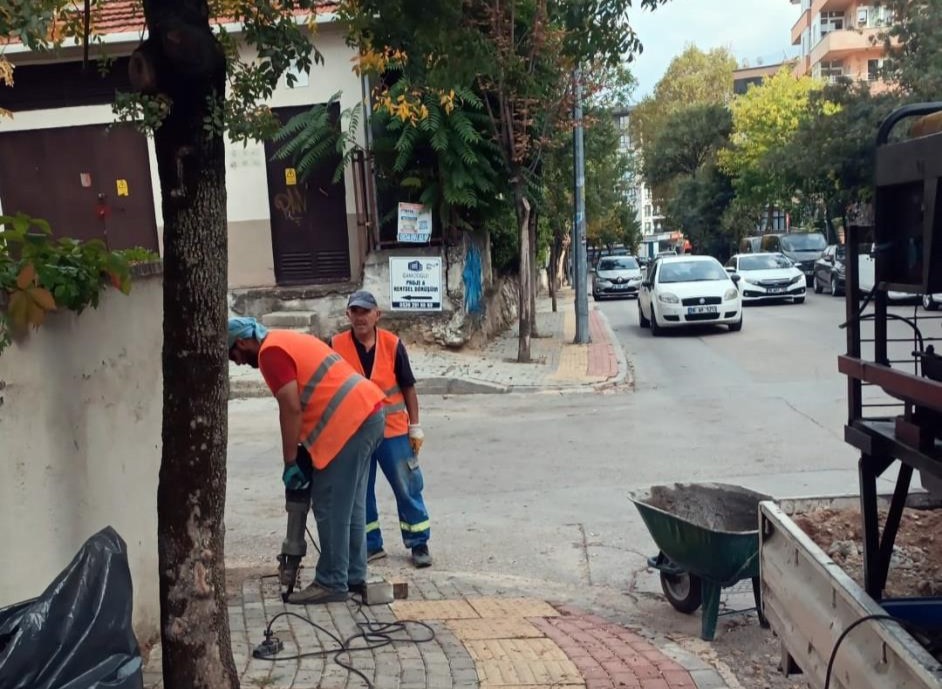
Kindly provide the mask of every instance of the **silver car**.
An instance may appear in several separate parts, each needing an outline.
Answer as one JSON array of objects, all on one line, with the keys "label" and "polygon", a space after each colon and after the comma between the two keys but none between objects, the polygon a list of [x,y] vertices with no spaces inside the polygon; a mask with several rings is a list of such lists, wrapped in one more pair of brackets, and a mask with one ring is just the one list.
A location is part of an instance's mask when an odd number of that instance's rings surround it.
[{"label": "silver car", "polygon": [[607,256],[599,259],[596,269],[593,284],[593,296],[595,300],[612,296],[622,297],[627,296],[637,296],[642,279],[642,271],[636,259],[631,256]]}]

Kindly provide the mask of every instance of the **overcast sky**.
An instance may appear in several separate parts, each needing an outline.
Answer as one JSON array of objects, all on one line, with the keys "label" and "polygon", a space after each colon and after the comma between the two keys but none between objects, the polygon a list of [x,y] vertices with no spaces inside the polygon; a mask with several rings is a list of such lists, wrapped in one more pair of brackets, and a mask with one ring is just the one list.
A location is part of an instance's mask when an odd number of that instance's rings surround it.
[{"label": "overcast sky", "polygon": [[[631,68],[639,83],[634,100],[639,100],[651,92],[673,58],[684,50],[686,44],[692,43],[705,50],[716,47],[727,47],[739,61],[748,60],[750,65],[756,65],[760,58],[764,64],[772,64],[797,54],[798,46],[790,46],[790,29],[800,14],[800,6],[787,0],[671,0],[653,12],[634,10],[632,24],[644,46],[644,52],[632,63]],[[635,7],[640,6],[640,0],[635,0]]]}]

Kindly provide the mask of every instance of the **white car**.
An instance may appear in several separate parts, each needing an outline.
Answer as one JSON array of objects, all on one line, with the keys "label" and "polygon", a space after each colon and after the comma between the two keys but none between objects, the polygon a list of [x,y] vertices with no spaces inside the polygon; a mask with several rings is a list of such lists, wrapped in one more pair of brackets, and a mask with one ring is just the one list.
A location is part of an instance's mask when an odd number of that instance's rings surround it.
[{"label": "white car", "polygon": [[653,335],[658,335],[666,328],[697,324],[726,324],[732,332],[741,330],[743,323],[742,295],[736,283],[740,280],[739,275],[730,275],[715,258],[708,256],[683,255],[658,258],[652,263],[642,284],[638,299],[639,319],[642,328],[650,327]]},{"label": "white car", "polygon": [[769,252],[736,254],[726,263],[726,270],[741,277],[740,287],[744,302],[771,300],[790,299],[797,304],[805,302],[806,283],[805,274],[791,260],[782,254]]}]

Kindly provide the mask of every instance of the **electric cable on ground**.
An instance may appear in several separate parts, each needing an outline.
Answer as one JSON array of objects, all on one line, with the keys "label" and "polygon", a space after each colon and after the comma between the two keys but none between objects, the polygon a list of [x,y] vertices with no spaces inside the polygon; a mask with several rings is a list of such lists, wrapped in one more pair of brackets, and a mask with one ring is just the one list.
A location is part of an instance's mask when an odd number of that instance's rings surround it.
[{"label": "electric cable on ground", "polygon": [[[268,622],[264,633],[266,640],[273,638],[272,625],[281,617],[291,617],[299,619],[325,634],[337,644],[338,648],[322,649],[317,651],[299,652],[293,655],[260,657],[254,656],[259,660],[274,662],[296,660],[313,657],[324,657],[332,655],[335,663],[364,680],[370,689],[374,689],[375,685],[363,672],[342,661],[341,656],[363,651],[370,651],[387,646],[397,641],[410,641],[417,644],[431,642],[436,638],[434,630],[426,623],[414,620],[403,620],[396,622],[381,622],[370,620],[363,610],[362,600],[357,600],[357,607],[353,614],[362,617],[363,621],[355,623],[361,631],[344,640],[304,615],[290,611],[279,612]],[[406,632],[410,624],[424,628],[428,633],[427,638],[395,638],[393,635],[399,632]],[[363,646],[352,646],[357,639],[362,639],[367,643]]]}]

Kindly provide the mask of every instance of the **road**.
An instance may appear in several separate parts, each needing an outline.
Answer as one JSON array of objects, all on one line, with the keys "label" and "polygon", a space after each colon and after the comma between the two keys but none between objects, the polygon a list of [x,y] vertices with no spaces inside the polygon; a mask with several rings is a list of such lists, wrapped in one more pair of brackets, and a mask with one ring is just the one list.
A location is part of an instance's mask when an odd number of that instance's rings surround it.
[{"label": "road", "polygon": [[[628,497],[630,491],[677,481],[724,481],[785,497],[856,492],[855,453],[841,438],[846,412],[845,381],[836,368],[836,356],[844,350],[842,319],[843,300],[811,294],[803,305],[748,306],[742,332],[710,328],[657,337],[639,327],[634,300],[601,303],[634,368],[635,389],[601,394],[478,395],[423,398],[423,422],[427,438],[422,458],[432,523],[431,551],[435,558],[434,575],[594,606],[636,621],[697,636],[698,618],[675,614],[660,597],[657,577],[645,568],[646,557],[657,552]],[[233,401],[230,411],[230,460],[227,517],[227,558],[232,566],[269,565],[280,546],[284,524],[276,407],[269,399]],[[381,517],[390,558],[376,572],[387,573],[410,568],[395,529],[395,506],[388,488],[379,483]]]}]

